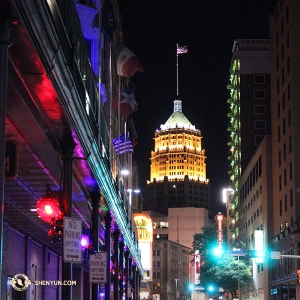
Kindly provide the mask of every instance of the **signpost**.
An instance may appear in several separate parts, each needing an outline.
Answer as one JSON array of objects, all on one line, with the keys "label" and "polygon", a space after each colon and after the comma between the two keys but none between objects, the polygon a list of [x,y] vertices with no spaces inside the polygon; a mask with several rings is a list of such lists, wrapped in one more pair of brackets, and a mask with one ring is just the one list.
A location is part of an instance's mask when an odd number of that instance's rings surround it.
[{"label": "signpost", "polygon": [[71,263],[81,263],[82,261],[81,236],[82,238],[82,222],[80,219],[76,219],[68,217],[64,217],[63,224],[63,258],[64,262]]},{"label": "signpost", "polygon": [[91,254],[89,257],[89,277],[90,283],[107,283],[106,269],[107,261],[107,253],[105,252],[97,252],[99,253]]}]

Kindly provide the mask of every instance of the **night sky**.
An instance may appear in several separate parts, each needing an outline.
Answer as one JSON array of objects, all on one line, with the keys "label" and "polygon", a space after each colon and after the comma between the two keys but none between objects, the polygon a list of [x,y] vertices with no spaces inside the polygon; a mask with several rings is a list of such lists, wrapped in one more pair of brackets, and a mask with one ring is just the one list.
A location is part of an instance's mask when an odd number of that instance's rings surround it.
[{"label": "night sky", "polygon": [[160,0],[121,0],[122,23],[124,28],[123,37],[123,43],[137,55],[145,71],[136,75],[132,80],[136,86],[135,93],[139,109],[132,116],[138,134],[139,144],[134,148],[133,160],[138,164],[141,190],[145,202],[147,197],[145,190],[146,182],[150,177],[150,154],[154,147],[154,134],[156,129],[160,129],[160,125],[165,123],[173,111],[173,102],[176,97],[176,44],[188,47],[188,53],[179,55],[179,97],[182,101],[182,111],[192,124],[203,133],[202,145],[206,152],[207,176],[211,183],[211,194],[214,214],[225,209],[221,202],[221,189],[229,185],[228,166],[229,149],[227,145],[229,138],[227,130],[228,118],[227,119],[229,91],[225,88],[229,82],[229,71],[232,54],[231,50],[234,39],[262,39],[269,38],[268,15],[264,1],[258,0]]}]

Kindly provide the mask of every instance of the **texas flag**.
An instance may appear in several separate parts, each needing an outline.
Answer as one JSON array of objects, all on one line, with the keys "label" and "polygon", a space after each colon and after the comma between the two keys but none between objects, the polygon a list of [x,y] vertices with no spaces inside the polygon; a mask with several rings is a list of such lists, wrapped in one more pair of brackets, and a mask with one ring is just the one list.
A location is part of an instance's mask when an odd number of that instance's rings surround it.
[{"label": "texas flag", "polygon": [[120,43],[119,48],[119,52],[117,60],[117,73],[118,75],[130,78],[134,76],[136,72],[143,72],[143,68],[141,64],[138,59],[132,51],[124,45],[125,44]]},{"label": "texas flag", "polygon": [[113,109],[118,110],[119,106],[120,108],[120,112],[123,117],[126,117],[136,111],[138,108],[135,97],[134,93],[130,85],[130,84],[123,89],[119,95],[120,95],[120,107],[118,104],[118,96],[114,97],[112,101],[112,105]]}]

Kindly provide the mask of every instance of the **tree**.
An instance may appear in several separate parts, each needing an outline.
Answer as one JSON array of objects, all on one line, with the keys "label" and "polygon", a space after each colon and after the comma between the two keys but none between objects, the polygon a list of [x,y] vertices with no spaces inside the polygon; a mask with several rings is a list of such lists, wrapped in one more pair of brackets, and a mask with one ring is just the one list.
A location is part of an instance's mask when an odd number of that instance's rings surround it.
[{"label": "tree", "polygon": [[[194,235],[193,248],[193,253],[198,250],[201,258],[200,279],[200,286],[206,287],[211,284],[213,284],[218,287],[223,287],[224,291],[231,293],[232,297],[234,297],[235,292],[238,288],[238,281],[241,287],[252,280],[251,267],[247,261],[242,257],[222,255],[215,256],[213,252],[214,249],[219,246],[217,243],[217,227],[215,223],[211,225],[202,228],[202,233],[198,233]],[[223,230],[224,241],[226,239],[226,234],[225,230],[226,228],[224,225]]]}]

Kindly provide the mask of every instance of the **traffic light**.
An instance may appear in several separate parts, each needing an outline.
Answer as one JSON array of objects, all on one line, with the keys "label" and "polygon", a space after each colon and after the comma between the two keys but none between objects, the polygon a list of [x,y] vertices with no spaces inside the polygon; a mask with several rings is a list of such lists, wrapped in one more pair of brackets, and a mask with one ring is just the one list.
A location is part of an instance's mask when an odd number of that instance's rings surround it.
[{"label": "traffic light", "polygon": [[265,254],[263,250],[249,250],[248,252],[249,258],[264,258]]},{"label": "traffic light", "polygon": [[298,281],[300,284],[300,270],[297,270],[296,272],[297,274]]},{"label": "traffic light", "polygon": [[216,286],[212,284],[209,284],[206,289],[209,294],[212,294],[216,292]]}]

